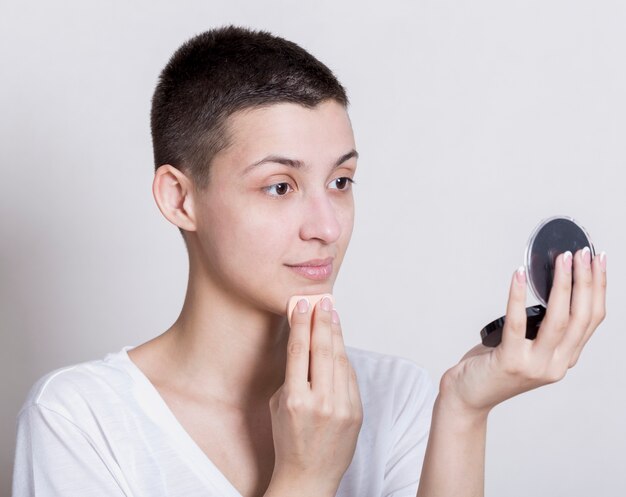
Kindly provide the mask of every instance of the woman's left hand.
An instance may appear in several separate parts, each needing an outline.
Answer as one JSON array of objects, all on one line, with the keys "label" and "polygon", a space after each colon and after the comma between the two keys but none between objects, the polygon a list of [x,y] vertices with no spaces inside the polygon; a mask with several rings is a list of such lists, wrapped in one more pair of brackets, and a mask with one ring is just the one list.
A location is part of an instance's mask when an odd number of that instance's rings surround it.
[{"label": "woman's left hand", "polygon": [[[495,405],[518,394],[562,379],[568,370],[576,364],[583,348],[605,316],[606,286],[606,258],[604,254],[591,260],[590,251],[586,248],[576,252],[573,257],[569,252],[557,256],[554,281],[550,294],[546,313],[535,340],[526,339],[526,279],[523,270],[517,270],[512,279],[501,344],[494,348],[479,345],[470,350],[457,365],[447,371],[441,379],[440,395],[451,405],[463,411],[486,416]],[[574,273],[574,281],[572,289],[572,264]]]}]

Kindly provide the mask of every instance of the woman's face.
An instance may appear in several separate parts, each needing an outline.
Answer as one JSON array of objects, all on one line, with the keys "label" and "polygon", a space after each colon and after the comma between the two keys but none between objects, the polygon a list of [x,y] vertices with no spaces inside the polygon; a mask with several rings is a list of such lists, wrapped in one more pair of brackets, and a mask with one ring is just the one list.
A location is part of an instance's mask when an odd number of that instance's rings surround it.
[{"label": "woman's face", "polygon": [[296,294],[331,293],[352,233],[354,217],[354,206],[351,180],[355,174],[357,157],[351,123],[344,107],[333,101],[326,101],[311,109],[296,104],[284,103],[238,112],[230,117],[228,123],[231,145],[219,153],[213,161],[209,185],[196,202],[197,237],[200,248],[203,269],[221,289],[255,307],[284,314],[289,297]]}]

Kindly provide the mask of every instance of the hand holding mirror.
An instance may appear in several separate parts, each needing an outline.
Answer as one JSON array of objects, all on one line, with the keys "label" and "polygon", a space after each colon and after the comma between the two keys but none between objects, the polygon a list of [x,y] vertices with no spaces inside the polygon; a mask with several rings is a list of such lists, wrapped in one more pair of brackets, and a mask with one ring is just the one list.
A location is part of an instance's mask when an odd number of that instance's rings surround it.
[{"label": "hand holding mirror", "polygon": [[[573,254],[585,247],[589,247],[592,259],[595,255],[595,250],[592,242],[586,230],[572,218],[564,216],[556,216],[544,220],[535,228],[528,241],[525,252],[525,268],[530,290],[541,304],[526,308],[527,320],[526,339],[532,339],[536,338],[539,327],[544,317],[554,276],[556,258],[559,254],[569,251]],[[485,346],[495,347],[500,343],[505,320],[503,316],[484,327],[480,332],[482,341]]]}]

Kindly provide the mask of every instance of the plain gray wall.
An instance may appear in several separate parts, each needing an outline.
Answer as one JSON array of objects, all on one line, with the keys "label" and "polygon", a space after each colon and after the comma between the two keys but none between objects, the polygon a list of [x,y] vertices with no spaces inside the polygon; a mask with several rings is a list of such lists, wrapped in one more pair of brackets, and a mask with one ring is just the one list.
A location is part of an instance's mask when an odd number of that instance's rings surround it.
[{"label": "plain gray wall", "polygon": [[355,190],[357,210],[355,231],[335,292],[348,344],[410,358],[426,367],[436,379],[478,341],[481,327],[504,312],[511,274],[521,263],[528,234],[541,219],[557,214],[574,216],[589,230],[598,251],[607,250],[609,275],[608,316],[565,381],[520,396],[493,410],[488,433],[486,494],[490,497],[540,495],[577,497],[626,495],[626,388],[624,278],[626,151],[626,3],[622,1],[391,1],[383,2],[133,1],[101,2],[77,0],[70,2],[2,2],[0,14],[0,132],[1,158],[0,317],[1,321],[0,494],[9,495],[17,412],[34,380],[54,368],[100,357],[125,345],[138,344],[165,330],[177,316],[186,290],[187,260],[180,234],[160,214],[150,193],[153,170],[149,123],[150,100],[157,75],[175,49],[194,34],[228,22],[267,30],[297,42],[328,65],[348,89],[357,147],[361,155]]}]

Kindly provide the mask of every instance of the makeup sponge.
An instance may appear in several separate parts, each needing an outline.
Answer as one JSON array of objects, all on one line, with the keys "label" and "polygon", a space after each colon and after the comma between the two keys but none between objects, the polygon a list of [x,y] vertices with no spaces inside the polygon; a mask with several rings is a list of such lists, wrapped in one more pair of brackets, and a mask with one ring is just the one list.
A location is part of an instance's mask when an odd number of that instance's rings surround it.
[{"label": "makeup sponge", "polygon": [[323,297],[328,296],[333,304],[334,308],[334,299],[332,294],[324,293],[323,294],[307,295],[296,295],[292,296],[289,300],[287,312],[288,321],[291,327],[291,319],[293,311],[297,303],[301,298],[306,298],[309,302],[311,310]]}]

